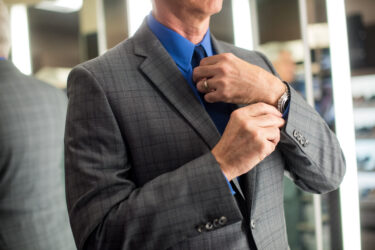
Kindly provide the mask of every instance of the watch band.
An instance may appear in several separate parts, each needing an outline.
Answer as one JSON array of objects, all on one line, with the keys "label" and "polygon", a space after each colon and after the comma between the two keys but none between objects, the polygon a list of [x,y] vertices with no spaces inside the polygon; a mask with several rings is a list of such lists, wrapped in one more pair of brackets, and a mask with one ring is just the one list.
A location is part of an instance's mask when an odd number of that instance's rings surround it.
[{"label": "watch band", "polygon": [[282,96],[279,99],[277,103],[277,110],[278,108],[279,112],[284,113],[286,107],[286,103],[288,102],[290,94],[289,93],[289,88],[285,82],[284,82],[286,89]]}]

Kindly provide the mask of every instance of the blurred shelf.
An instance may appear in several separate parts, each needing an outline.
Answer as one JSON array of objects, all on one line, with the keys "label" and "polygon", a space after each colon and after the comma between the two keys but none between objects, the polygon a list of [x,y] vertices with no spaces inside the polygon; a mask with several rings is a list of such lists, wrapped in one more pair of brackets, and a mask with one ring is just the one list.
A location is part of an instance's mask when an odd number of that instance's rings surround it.
[{"label": "blurred shelf", "polygon": [[297,224],[297,230],[302,231],[306,233],[313,233],[314,235],[315,231],[315,227],[314,224],[307,222],[302,222]]},{"label": "blurred shelf", "polygon": [[370,139],[375,140],[375,135],[372,133],[357,133],[356,131],[356,137],[355,135],[356,140]]},{"label": "blurred shelf", "polygon": [[367,67],[369,68],[353,69],[351,71],[351,75],[354,76],[358,76],[371,75],[375,75],[375,68],[371,67]]},{"label": "blurred shelf", "polygon": [[359,190],[370,189],[375,189],[375,172],[373,171],[358,171],[358,182]]},{"label": "blurred shelf", "polygon": [[370,175],[375,172],[375,138],[372,139],[366,138],[362,139],[357,139],[356,142],[356,155],[357,159],[358,171],[361,171],[365,176],[367,172],[371,174]]},{"label": "blurred shelf", "polygon": [[357,129],[368,128],[372,129],[371,128],[375,127],[375,108],[371,107],[358,107],[354,109],[354,118],[355,128]]},{"label": "blurred shelf", "polygon": [[371,75],[353,76],[351,79],[352,92],[353,98],[360,98],[369,99],[375,96],[375,74],[369,74]]},{"label": "blurred shelf", "polygon": [[353,107],[354,109],[363,108],[370,108],[375,109],[375,99],[374,101],[370,100],[372,101],[354,101],[353,103]]}]

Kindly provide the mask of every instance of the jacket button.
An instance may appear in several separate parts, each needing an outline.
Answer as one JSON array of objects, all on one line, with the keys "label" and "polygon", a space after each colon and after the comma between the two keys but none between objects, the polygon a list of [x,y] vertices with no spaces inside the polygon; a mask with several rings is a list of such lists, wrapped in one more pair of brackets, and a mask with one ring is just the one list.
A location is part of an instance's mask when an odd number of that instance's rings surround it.
[{"label": "jacket button", "polygon": [[219,218],[219,224],[223,226],[224,225],[227,223],[227,217],[223,216]]},{"label": "jacket button", "polygon": [[253,218],[250,223],[251,229],[254,230],[255,228],[255,221]]},{"label": "jacket button", "polygon": [[220,227],[219,220],[220,219],[215,219],[214,218],[213,225],[215,228]]},{"label": "jacket button", "polygon": [[206,230],[210,231],[211,230],[213,229],[213,224],[211,222],[207,222],[205,226]]},{"label": "jacket button", "polygon": [[200,233],[202,233],[204,230],[204,226],[202,225],[200,225],[196,227],[197,231]]},{"label": "jacket button", "polygon": [[296,130],[293,131],[293,136],[296,138],[301,134]]}]

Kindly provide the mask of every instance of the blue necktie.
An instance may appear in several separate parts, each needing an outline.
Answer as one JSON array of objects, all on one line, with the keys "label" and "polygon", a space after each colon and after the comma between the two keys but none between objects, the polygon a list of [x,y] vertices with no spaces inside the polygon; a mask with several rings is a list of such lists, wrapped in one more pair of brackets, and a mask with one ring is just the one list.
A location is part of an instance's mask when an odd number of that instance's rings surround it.
[{"label": "blue necktie", "polygon": [[[199,96],[203,105],[213,121],[220,134],[224,134],[223,133],[228,122],[230,117],[231,112],[235,109],[234,108],[233,104],[223,103],[224,102],[211,103],[207,103],[204,99],[204,95],[200,93]],[[206,53],[204,49],[201,45],[197,45],[199,46],[195,46],[195,47],[191,63],[193,69],[198,66],[199,66],[201,60],[205,57],[206,57]]]}]

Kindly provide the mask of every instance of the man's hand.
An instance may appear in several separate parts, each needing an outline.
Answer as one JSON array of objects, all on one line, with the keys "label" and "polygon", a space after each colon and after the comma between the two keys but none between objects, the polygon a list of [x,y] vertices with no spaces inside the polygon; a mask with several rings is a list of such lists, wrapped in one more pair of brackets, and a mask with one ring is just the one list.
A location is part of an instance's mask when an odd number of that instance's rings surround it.
[{"label": "man's hand", "polygon": [[[202,59],[199,66],[194,69],[193,75],[193,79],[197,84],[197,90],[205,94],[205,100],[210,103],[222,101],[221,102],[240,104],[250,104],[260,102],[266,103],[276,107],[278,100],[286,90],[285,84],[279,79],[270,73],[259,67],[251,64],[229,53],[225,53]],[[207,82],[208,90],[204,84],[205,79]]]},{"label": "man's hand", "polygon": [[257,103],[235,110],[232,114],[223,135],[217,145],[212,149],[212,153],[216,159],[228,180],[231,180],[249,171],[261,161],[273,152],[280,139],[280,130],[279,128],[283,126],[285,122],[282,118],[282,114],[274,107],[263,103]]}]

